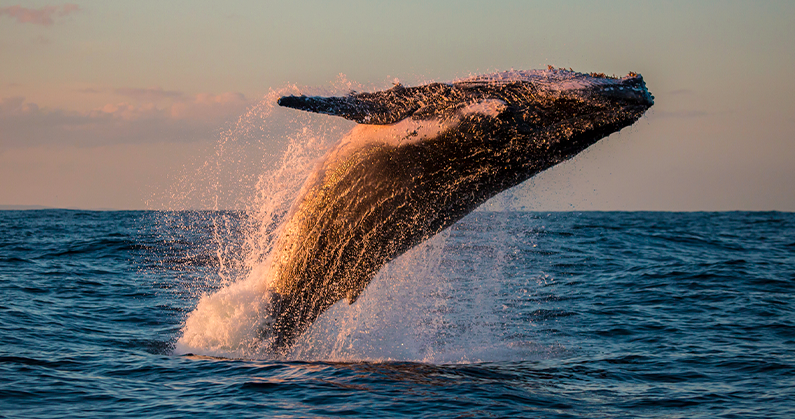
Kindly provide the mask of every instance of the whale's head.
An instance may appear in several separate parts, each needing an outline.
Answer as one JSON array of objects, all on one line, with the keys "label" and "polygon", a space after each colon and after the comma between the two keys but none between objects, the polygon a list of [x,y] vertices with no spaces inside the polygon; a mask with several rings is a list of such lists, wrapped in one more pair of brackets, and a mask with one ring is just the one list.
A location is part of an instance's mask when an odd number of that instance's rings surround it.
[{"label": "whale's head", "polygon": [[[287,96],[279,99],[278,105],[314,112],[339,116],[366,125],[383,127],[370,130],[382,138],[398,138],[393,144],[428,143],[458,156],[454,159],[464,165],[476,164],[500,180],[498,188],[520,182],[538,172],[570,158],[599,140],[637,121],[655,103],[640,74],[630,73],[622,78],[593,73],[587,74],[561,69],[550,68],[546,70],[512,71],[471,77],[448,83],[434,83],[413,87],[395,86],[388,90],[369,93],[355,93],[339,97]],[[478,157],[477,163],[470,162],[468,156]]]},{"label": "whale's head", "polygon": [[[287,96],[279,99],[278,105],[314,112],[338,116],[366,125],[390,125],[410,119],[419,123],[445,121],[444,128],[457,127],[459,121],[485,123],[484,129],[496,130],[495,135],[483,137],[491,139],[521,137],[541,148],[561,154],[575,153],[599,139],[636,121],[655,102],[640,74],[630,73],[622,78],[593,73],[588,74],[550,67],[546,70],[512,71],[471,77],[448,83],[435,83],[414,87],[395,86],[388,90],[370,93],[352,93],[342,97]],[[514,134],[497,131],[512,130]],[[497,125],[489,128],[489,122]]]},{"label": "whale's head", "polygon": [[496,124],[494,129],[513,131],[499,137],[510,139],[512,146],[541,160],[548,159],[551,164],[570,158],[600,139],[637,121],[654,103],[654,98],[649,92],[641,75],[632,72],[623,77],[613,77],[594,73],[586,74],[560,69],[524,71],[513,71],[469,78],[458,82],[459,86],[484,93],[484,97],[503,101],[504,107],[497,119],[508,123]]}]

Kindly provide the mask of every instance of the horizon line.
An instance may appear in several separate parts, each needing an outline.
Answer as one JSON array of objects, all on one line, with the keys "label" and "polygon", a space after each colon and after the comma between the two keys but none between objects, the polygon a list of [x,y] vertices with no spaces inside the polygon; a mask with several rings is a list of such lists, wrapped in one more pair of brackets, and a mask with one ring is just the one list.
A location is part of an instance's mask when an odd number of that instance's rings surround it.
[{"label": "horizon line", "polygon": [[[677,213],[715,213],[738,212],[770,212],[795,213],[795,210],[763,209],[734,209],[706,210],[702,209],[688,210],[644,209],[515,209],[507,210],[503,209],[497,210],[477,209],[472,213],[481,212],[512,212],[545,213],[602,212],[654,212]],[[107,208],[52,207],[40,205],[0,205],[0,211],[29,211],[50,210],[73,211],[108,212],[246,212],[246,209],[220,209],[198,208],[172,209],[129,209]]]}]

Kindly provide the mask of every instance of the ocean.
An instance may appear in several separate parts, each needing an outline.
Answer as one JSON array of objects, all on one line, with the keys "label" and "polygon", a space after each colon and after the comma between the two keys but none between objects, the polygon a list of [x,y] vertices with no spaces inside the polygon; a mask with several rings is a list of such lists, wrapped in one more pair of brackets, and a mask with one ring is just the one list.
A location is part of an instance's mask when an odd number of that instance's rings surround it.
[{"label": "ocean", "polygon": [[239,342],[253,320],[244,315],[231,327],[227,313],[242,310],[247,301],[231,299],[214,314],[227,317],[225,337],[204,348],[181,345],[187,319],[202,298],[228,288],[253,271],[233,255],[246,247],[246,212],[198,212],[30,210],[0,212],[0,417],[70,418],[75,417],[478,417],[585,418],[648,417],[685,418],[793,418],[795,410],[795,214],[776,212],[474,212],[440,235],[386,265],[353,306],[341,301],[324,314],[287,355],[276,357]]}]

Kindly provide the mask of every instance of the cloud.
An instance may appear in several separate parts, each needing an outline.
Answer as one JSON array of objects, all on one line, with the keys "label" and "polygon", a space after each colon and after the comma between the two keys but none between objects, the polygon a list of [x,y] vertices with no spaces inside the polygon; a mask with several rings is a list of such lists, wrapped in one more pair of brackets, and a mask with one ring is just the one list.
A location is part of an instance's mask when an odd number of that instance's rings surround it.
[{"label": "cloud", "polygon": [[110,103],[87,112],[78,112],[61,109],[47,109],[26,101],[23,97],[11,97],[0,99],[0,150],[8,148],[60,144],[91,146],[105,144],[165,142],[186,142],[213,139],[227,122],[234,121],[255,102],[238,93],[224,93],[219,95],[205,94],[183,96],[181,101],[164,106],[151,102],[138,104],[126,102]]},{"label": "cloud", "polygon": [[218,95],[202,94],[195,95],[192,100],[176,103],[170,107],[170,116],[175,119],[199,119],[212,118],[214,114],[225,113],[225,109],[239,109],[244,108],[249,102],[242,93],[229,92]]},{"label": "cloud", "polygon": [[10,115],[15,116],[38,111],[38,106],[30,103],[25,104],[25,98],[18,96],[5,98],[0,99],[0,117],[4,115]]},{"label": "cloud", "polygon": [[164,90],[160,87],[156,87],[154,88],[120,88],[115,90],[115,93],[119,95],[129,97],[136,100],[145,100],[154,101],[171,98],[171,99],[184,97],[184,93],[180,91],[172,91]]},{"label": "cloud", "polygon": [[31,9],[16,5],[0,8],[0,16],[6,15],[12,18],[16,19],[17,23],[28,23],[46,26],[51,26],[54,22],[54,17],[64,17],[80,10],[79,6],[75,4],[65,4],[61,6],[45,6],[39,9]]}]

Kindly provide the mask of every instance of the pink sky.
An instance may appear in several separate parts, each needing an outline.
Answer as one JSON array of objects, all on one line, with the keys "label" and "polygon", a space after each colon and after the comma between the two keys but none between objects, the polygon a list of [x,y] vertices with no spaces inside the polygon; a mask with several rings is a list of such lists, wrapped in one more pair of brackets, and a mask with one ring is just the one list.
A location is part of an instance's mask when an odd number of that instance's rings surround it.
[{"label": "pink sky", "polygon": [[46,26],[54,24],[54,18],[61,18],[80,10],[79,6],[75,4],[64,4],[59,6],[45,6],[37,9],[24,7],[21,5],[14,5],[0,8],[0,15],[5,15],[15,19],[19,23],[28,23]]},{"label": "pink sky", "polygon": [[[545,173],[512,193],[511,198],[490,205],[532,209],[683,210],[795,210],[795,107],[790,99],[795,92],[791,71],[795,66],[795,29],[791,23],[795,5],[788,1],[756,3],[723,1],[647,3],[627,2],[502,2],[491,5],[475,2],[272,2],[244,1],[235,3],[82,1],[75,3],[0,1],[0,205],[38,205],[55,207],[137,209],[172,206],[167,194],[184,174],[212,159],[221,131],[272,90],[294,84],[331,90],[340,73],[366,88],[385,88],[397,77],[405,84],[450,80],[472,74],[511,69],[544,68],[548,65],[612,74],[642,73],[657,102],[651,113],[634,126],[602,142],[571,162]],[[277,156],[285,141],[248,140],[257,153]]]}]

